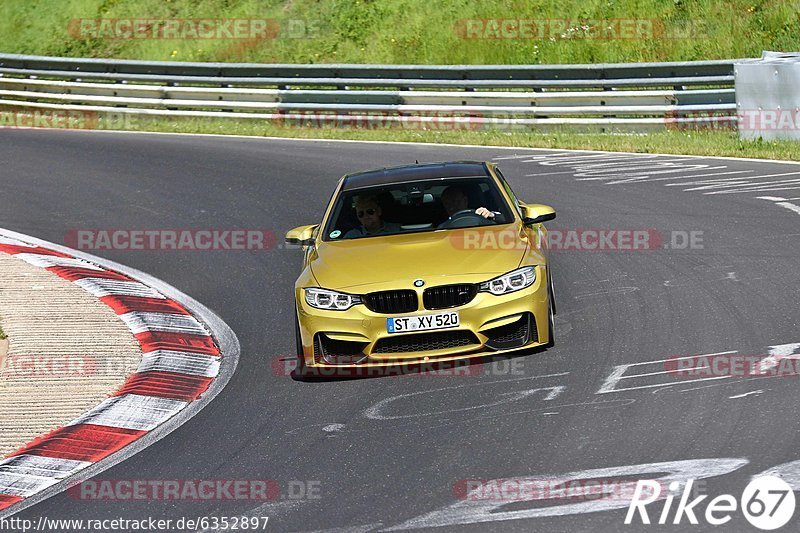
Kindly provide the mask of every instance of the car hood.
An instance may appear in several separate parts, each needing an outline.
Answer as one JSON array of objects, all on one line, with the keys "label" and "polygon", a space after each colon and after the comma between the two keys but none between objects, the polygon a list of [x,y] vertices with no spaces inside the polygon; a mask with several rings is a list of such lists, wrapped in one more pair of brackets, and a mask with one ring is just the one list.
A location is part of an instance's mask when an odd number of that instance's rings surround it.
[{"label": "car hood", "polygon": [[396,281],[399,285],[408,286],[410,282],[418,278],[429,280],[434,278],[451,277],[474,274],[485,274],[487,279],[514,269],[519,266],[527,248],[528,240],[519,224],[511,224],[498,227],[481,227],[373,237],[331,242],[321,242],[310,254],[310,269],[322,288],[347,289],[355,287]]}]

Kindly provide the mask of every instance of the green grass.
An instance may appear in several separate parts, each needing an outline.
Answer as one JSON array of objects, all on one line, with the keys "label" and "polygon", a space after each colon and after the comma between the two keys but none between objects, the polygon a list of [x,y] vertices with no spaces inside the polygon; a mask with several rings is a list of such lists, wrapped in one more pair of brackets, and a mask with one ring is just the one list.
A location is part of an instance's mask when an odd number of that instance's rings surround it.
[{"label": "green grass", "polygon": [[571,149],[722,156],[800,161],[800,143],[789,141],[742,141],[734,131],[667,131],[642,135],[632,135],[593,133],[584,134],[565,132],[546,133],[490,131],[447,131],[390,129],[324,128],[305,128],[281,126],[280,124],[251,119],[187,118],[135,118],[127,123],[127,129],[138,131],[148,131],[227,134],[284,137],[418,142]]},{"label": "green grass", "polygon": [[[26,0],[7,7],[0,21],[0,51],[9,53],[122,58],[154,60],[313,63],[530,64],[695,60],[759,56],[762,50],[797,51],[800,47],[800,0],[544,0],[533,2],[526,0],[350,0]],[[256,40],[204,39],[110,39],[69,34],[71,19],[273,18],[279,30],[276,38]],[[535,38],[465,39],[460,32],[466,19],[532,19],[536,20],[571,19],[655,21],[656,34],[645,38],[588,39],[581,31],[558,32]]]}]

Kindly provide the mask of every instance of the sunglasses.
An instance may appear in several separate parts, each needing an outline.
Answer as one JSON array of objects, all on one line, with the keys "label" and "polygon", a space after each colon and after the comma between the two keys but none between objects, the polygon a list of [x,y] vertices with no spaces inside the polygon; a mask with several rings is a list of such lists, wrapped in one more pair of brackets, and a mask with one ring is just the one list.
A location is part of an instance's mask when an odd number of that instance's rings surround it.
[{"label": "sunglasses", "polygon": [[364,216],[366,214],[371,216],[375,214],[377,210],[369,208],[371,209],[361,210],[357,211],[357,217],[360,218]]}]

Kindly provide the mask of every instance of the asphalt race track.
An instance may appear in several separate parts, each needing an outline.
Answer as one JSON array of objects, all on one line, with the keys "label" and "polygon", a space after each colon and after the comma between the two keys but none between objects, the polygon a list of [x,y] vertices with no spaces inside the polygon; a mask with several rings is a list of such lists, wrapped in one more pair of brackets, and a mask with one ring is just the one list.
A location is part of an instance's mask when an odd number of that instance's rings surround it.
[{"label": "asphalt race track", "polygon": [[[662,244],[648,250],[554,250],[551,255],[557,296],[556,346],[548,351],[482,365],[480,375],[389,377],[328,382],[299,382],[282,375],[279,358],[294,355],[292,287],[300,266],[301,252],[280,247],[267,251],[89,251],[154,275],[205,304],[226,321],[239,337],[242,349],[238,369],[225,390],[198,415],[164,439],[98,476],[104,480],[277,480],[284,497],[273,501],[85,501],[62,493],[18,514],[23,518],[171,518],[213,516],[269,516],[268,531],[370,531],[439,528],[435,531],[616,531],[622,529],[628,505],[614,500],[465,501],[458,496],[466,481],[524,477],[539,479],[697,479],[707,495],[740,494],[752,476],[775,470],[800,491],[798,376],[687,380],[664,371],[669,357],[728,352],[746,355],[789,355],[800,352],[800,165],[719,159],[489,148],[3,129],[0,133],[0,226],[62,244],[69,230],[181,228],[267,229],[280,236],[294,226],[317,222],[339,176],[350,171],[408,163],[463,159],[496,160],[519,196],[528,202],[554,205],[559,217],[547,227],[577,234],[590,230],[649,230],[662,236]],[[739,512],[725,527],[725,531],[754,531]],[[677,529],[634,522],[627,530]],[[688,526],[684,516],[680,530],[711,531],[711,525]],[[656,522],[662,506],[655,504],[649,518]]]}]

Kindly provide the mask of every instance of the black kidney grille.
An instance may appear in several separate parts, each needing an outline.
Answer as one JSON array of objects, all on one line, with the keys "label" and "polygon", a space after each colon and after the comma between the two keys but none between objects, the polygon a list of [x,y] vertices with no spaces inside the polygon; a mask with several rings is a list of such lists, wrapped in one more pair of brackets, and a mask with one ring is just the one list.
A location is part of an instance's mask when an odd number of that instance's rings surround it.
[{"label": "black kidney grille", "polygon": [[423,301],[425,309],[440,309],[456,307],[464,305],[468,303],[474,298],[478,291],[478,287],[474,284],[454,284],[434,287],[426,289],[423,294]]},{"label": "black kidney grille", "polygon": [[384,314],[406,313],[417,310],[418,304],[416,292],[412,290],[392,290],[388,291],[375,292],[365,295],[364,301],[367,308],[374,312]]}]

